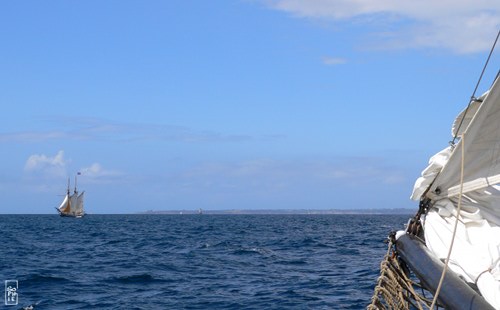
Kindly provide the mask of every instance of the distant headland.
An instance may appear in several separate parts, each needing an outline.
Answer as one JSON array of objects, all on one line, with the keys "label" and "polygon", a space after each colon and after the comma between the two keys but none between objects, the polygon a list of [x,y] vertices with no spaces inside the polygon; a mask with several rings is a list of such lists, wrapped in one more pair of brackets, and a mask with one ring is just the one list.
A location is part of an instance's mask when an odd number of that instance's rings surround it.
[{"label": "distant headland", "polygon": [[266,214],[272,215],[273,214],[293,214],[312,215],[316,214],[320,215],[337,214],[344,214],[359,215],[366,214],[377,215],[375,214],[387,215],[391,214],[398,215],[412,215],[416,210],[407,208],[385,209],[372,208],[370,209],[240,209],[218,210],[203,210],[199,209],[193,210],[150,210],[137,213],[140,214],[177,214],[181,215],[186,214],[212,214],[229,215],[252,214],[258,215],[259,214],[265,215]]}]

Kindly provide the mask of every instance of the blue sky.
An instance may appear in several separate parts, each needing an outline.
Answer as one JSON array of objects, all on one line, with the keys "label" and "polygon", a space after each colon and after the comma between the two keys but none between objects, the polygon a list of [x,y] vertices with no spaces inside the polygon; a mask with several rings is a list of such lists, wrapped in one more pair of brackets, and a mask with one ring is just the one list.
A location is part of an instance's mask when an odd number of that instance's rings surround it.
[{"label": "blue sky", "polygon": [[[91,213],[118,213],[160,210],[299,208],[303,209],[417,208],[409,199],[414,182],[432,154],[447,146],[454,117],[467,103],[500,25],[500,3],[496,1],[343,1],[339,0],[127,1],[14,1],[3,3],[0,12],[0,100],[2,108],[0,128],[0,213],[53,213],[66,189],[66,180],[80,170],[79,186],[86,191],[86,210]],[[485,91],[499,68],[500,58],[496,51],[478,93]]]}]

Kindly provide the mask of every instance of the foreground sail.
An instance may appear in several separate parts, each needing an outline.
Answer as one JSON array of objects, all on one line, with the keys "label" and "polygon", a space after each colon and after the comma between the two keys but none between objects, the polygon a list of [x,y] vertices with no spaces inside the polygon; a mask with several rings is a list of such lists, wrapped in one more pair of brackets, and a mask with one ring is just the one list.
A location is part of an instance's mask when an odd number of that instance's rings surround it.
[{"label": "foreground sail", "polygon": [[81,218],[85,215],[84,208],[84,191],[79,194],[76,185],[76,176],[75,178],[75,188],[73,194],[70,194],[69,181],[68,182],[68,187],[67,192],[59,208],[56,208],[61,216]]},{"label": "foreground sail", "polygon": [[[428,199],[429,209],[424,222],[424,233],[427,247],[440,259],[446,259],[456,220],[459,219],[455,237],[455,243],[450,257],[449,268],[458,274],[468,282],[476,284],[482,296],[496,308],[500,309],[500,83],[498,78],[491,90],[474,103],[479,107],[470,109],[470,114],[474,113],[470,121],[463,132],[458,132],[462,137],[461,141],[455,146],[440,152],[442,162],[438,164],[432,159],[422,178],[418,180],[412,196],[413,199]],[[425,190],[421,183],[424,179],[429,179],[428,171],[434,171],[435,176],[429,188]],[[461,113],[457,119],[461,121],[465,113]],[[458,209],[459,202],[461,209],[459,214]]]},{"label": "foreground sail", "polygon": [[393,285],[382,278],[390,274],[403,279],[392,282],[397,291],[413,296],[416,301],[427,306],[431,303],[413,289],[415,283],[411,278],[413,273],[420,281],[420,285],[435,297],[432,301],[449,309],[500,309],[500,82],[497,78],[490,90],[478,99],[474,98],[468,108],[459,114],[452,127],[452,136],[460,138],[458,142],[439,152],[430,159],[429,164],[415,184],[411,198],[420,201],[420,208],[416,215],[409,223],[407,229],[391,236],[392,259],[388,254],[370,309],[391,308],[402,308],[401,304],[411,305],[410,300],[395,298],[391,301],[387,301],[391,296],[382,292],[382,287]]}]

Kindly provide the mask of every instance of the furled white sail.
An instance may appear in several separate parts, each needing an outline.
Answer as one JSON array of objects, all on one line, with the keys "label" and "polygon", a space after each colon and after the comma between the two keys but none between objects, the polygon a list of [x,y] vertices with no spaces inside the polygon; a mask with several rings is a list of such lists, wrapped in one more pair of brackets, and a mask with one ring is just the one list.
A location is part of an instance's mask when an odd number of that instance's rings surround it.
[{"label": "furled white sail", "polygon": [[[415,184],[412,199],[418,199],[424,196],[432,200],[432,208],[424,218],[424,232],[427,247],[440,259],[446,259],[457,216],[459,221],[454,244],[449,263],[450,268],[469,282],[476,284],[484,298],[496,309],[500,309],[500,137],[500,81],[497,79],[490,91],[472,104],[467,111],[460,114],[453,124],[452,134],[457,134],[462,137],[456,146],[447,148],[432,157],[429,164]],[[460,214],[456,213],[460,196],[462,164],[463,166],[463,187]],[[465,152],[462,158],[462,146]]]}]

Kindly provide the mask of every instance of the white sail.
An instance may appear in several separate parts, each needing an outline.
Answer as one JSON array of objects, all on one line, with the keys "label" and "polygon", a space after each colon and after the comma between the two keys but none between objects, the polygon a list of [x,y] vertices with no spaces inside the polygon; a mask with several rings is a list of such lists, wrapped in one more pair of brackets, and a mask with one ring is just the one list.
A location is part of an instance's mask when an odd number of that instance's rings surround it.
[{"label": "white sail", "polygon": [[70,214],[72,215],[76,215],[77,201],[78,195],[77,191],[70,196],[70,203],[71,207]]},{"label": "white sail", "polygon": [[[447,257],[456,218],[460,219],[450,260],[450,268],[469,282],[476,283],[483,297],[496,309],[500,309],[500,237],[500,176],[500,81],[497,79],[490,91],[484,96],[472,104],[466,115],[463,111],[454,123],[452,132],[463,136],[456,146],[447,148],[432,157],[429,164],[415,184],[412,198],[417,199],[424,195],[432,200],[432,207],[423,220],[426,245],[438,258],[443,259]],[[462,164],[463,166],[463,187],[461,201],[461,213],[457,213],[461,184]],[[463,118],[462,128],[457,128]],[[464,153],[462,158],[462,146]]]},{"label": "white sail", "polygon": [[464,159],[464,177],[463,192],[465,193],[500,183],[500,82],[498,78],[490,92],[485,97],[483,102],[478,108],[464,133],[464,139],[457,144],[449,159],[435,180],[429,192],[429,196],[434,199],[455,196],[459,195],[461,164],[462,166],[461,144],[464,143],[465,154]]},{"label": "white sail", "polygon": [[[85,214],[83,207],[84,203],[84,190],[80,195],[76,186],[77,179],[75,175],[75,186],[73,194],[70,194],[70,181],[68,178],[68,184],[67,193],[61,204],[58,209],[60,216],[79,217],[83,217]],[[77,174],[80,175],[80,173]]]},{"label": "white sail", "polygon": [[65,213],[70,211],[69,199],[68,195],[65,195],[65,196],[59,208],[58,208],[61,212]]},{"label": "white sail", "polygon": [[77,198],[77,201],[75,209],[75,214],[78,215],[83,215],[84,213],[83,205],[84,201],[84,193],[86,192],[82,192]]}]

